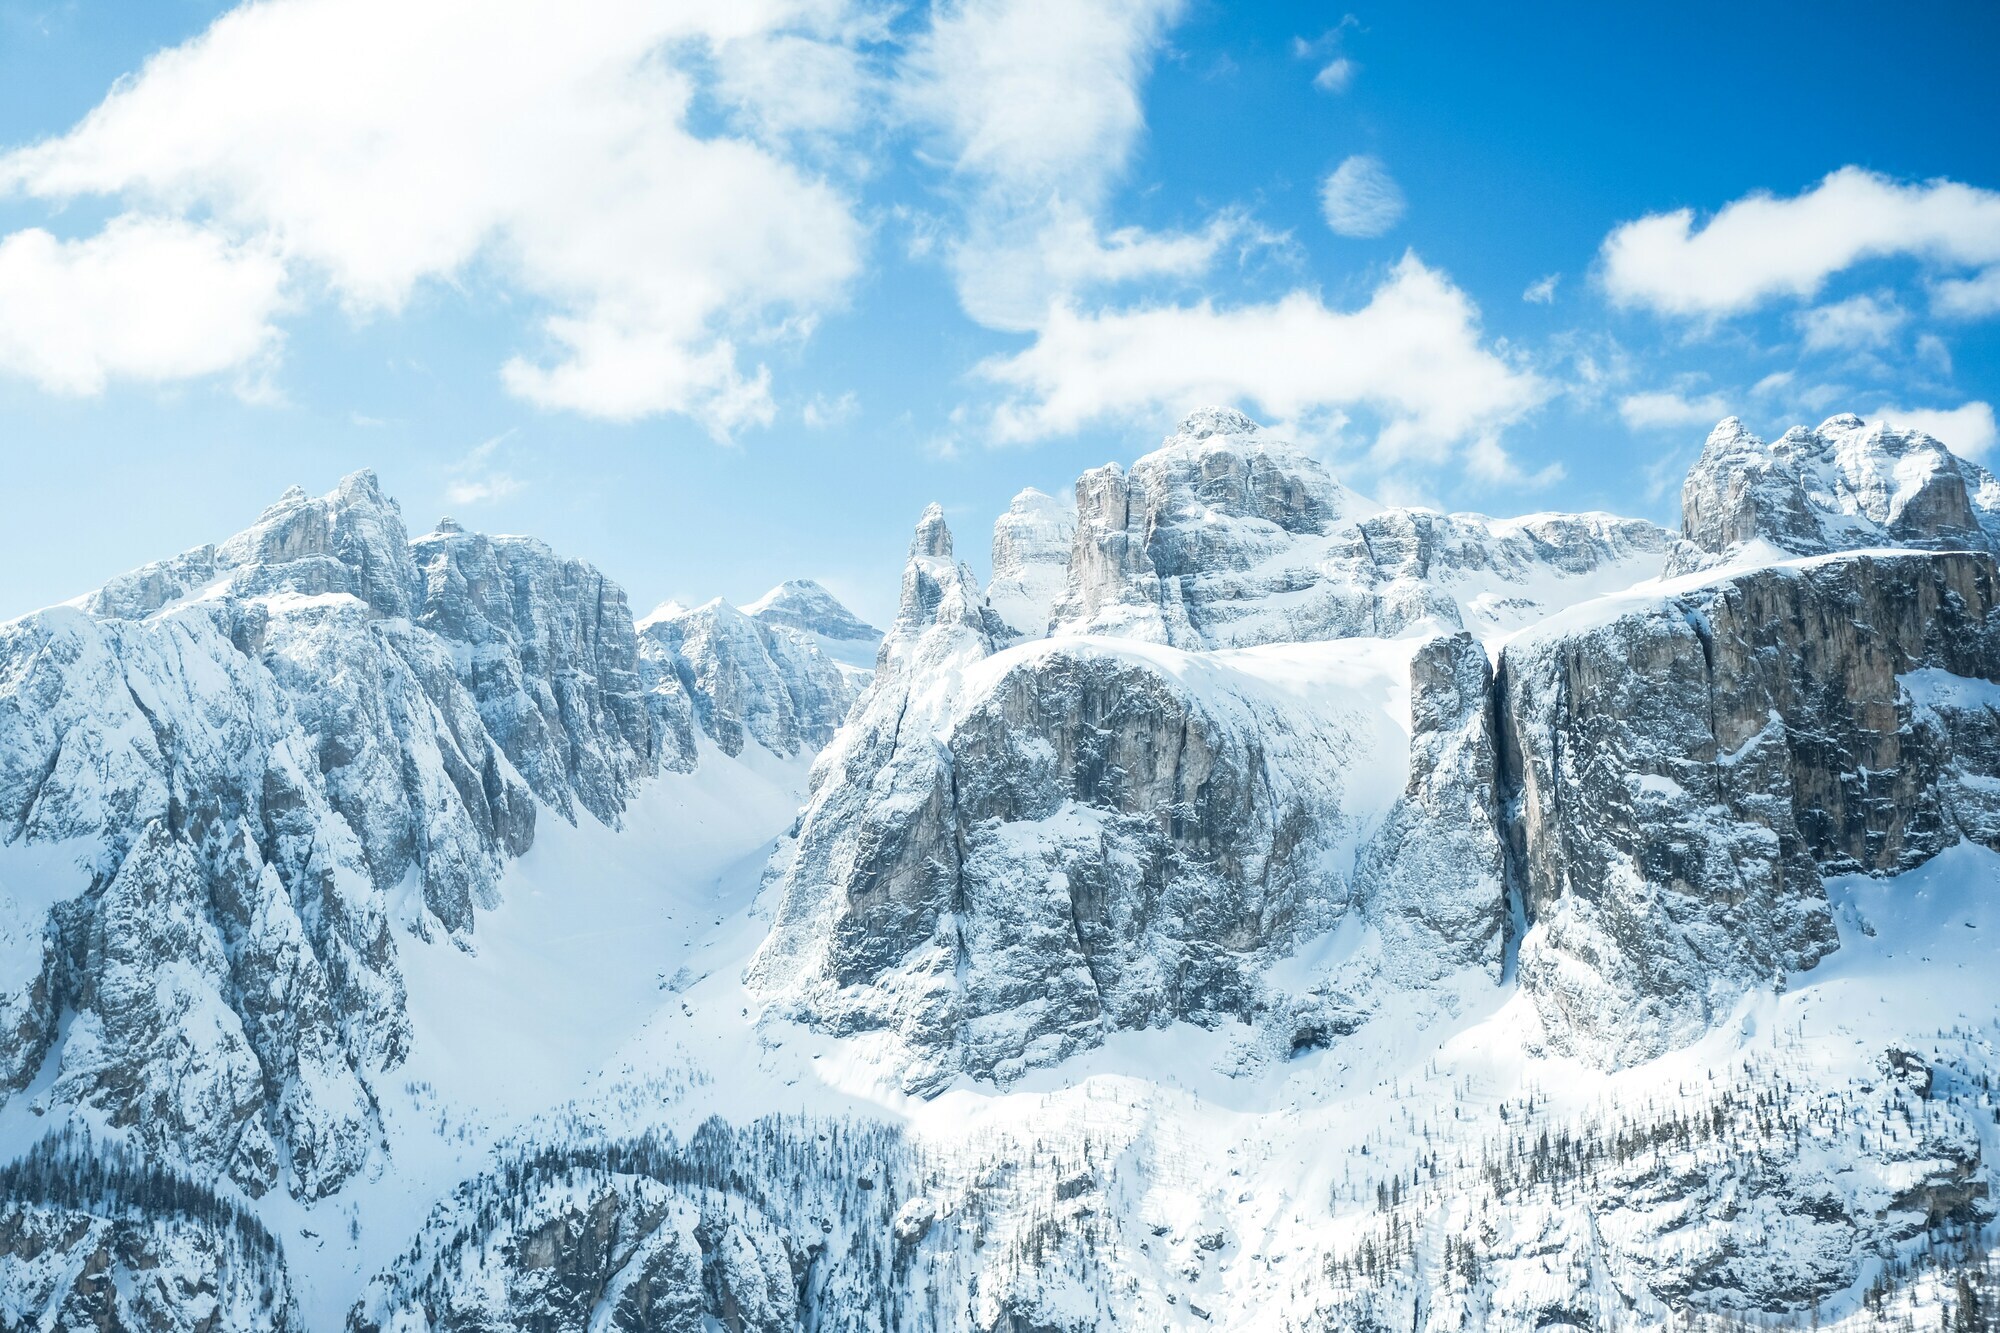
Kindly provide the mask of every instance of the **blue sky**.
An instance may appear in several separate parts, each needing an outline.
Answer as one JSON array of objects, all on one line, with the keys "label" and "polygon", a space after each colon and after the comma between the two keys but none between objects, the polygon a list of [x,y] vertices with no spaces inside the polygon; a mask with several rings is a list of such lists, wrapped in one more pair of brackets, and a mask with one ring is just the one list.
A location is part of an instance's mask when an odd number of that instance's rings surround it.
[{"label": "blue sky", "polygon": [[1144,453],[1188,406],[1226,400],[1309,441],[1352,486],[1384,497],[1499,513],[1599,507],[1674,521],[1679,477],[1715,418],[1733,412],[1767,432],[1848,409],[1926,426],[1966,453],[1992,452],[2000,367],[2000,12],[1988,5],[1535,6],[1528,21],[1487,3],[1360,8],[1173,0],[972,0],[936,6],[853,0],[601,0],[281,0],[252,7],[0,0],[0,431],[12,484],[0,541],[0,616],[70,596],[125,568],[232,532],[293,481],[321,491],[354,467],[375,467],[416,532],[447,512],[472,527],[535,534],[608,570],[642,607],[666,597],[748,599],[785,576],[815,575],[874,618],[888,614],[910,523],[937,499],[979,567],[990,520],[1024,484],[1061,492],[1083,468]]}]

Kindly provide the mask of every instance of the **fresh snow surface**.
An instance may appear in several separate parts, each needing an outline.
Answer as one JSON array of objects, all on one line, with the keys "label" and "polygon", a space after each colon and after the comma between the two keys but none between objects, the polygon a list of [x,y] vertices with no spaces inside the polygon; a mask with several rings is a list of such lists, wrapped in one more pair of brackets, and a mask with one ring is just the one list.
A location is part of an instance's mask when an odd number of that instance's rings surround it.
[{"label": "fresh snow surface", "polygon": [[[757,871],[740,859],[710,890],[668,891],[691,910],[688,933],[660,932],[687,985],[659,992],[652,1020],[573,1059],[602,1070],[584,1093],[543,1120],[616,1134],[665,1125],[684,1137],[712,1113],[740,1121],[793,1111],[870,1118],[901,1126],[946,1164],[1013,1143],[1099,1144],[1116,1164],[1115,1205],[1138,1223],[1170,1233],[1138,1283],[1209,1311],[1168,1327],[1262,1330],[1314,1283],[1321,1257],[1374,1224],[1374,1184],[1435,1155],[1472,1157],[1510,1133],[1605,1122],[1638,1109],[1696,1109],[1721,1090],[1757,1079],[1828,1090],[1883,1083],[1883,1050],[1909,1045],[1945,1067],[1959,1058],[1990,1069],[1999,1037],[1992,976],[1993,941],[2000,936],[2000,855],[1966,844],[1899,878],[1831,880],[1842,948],[1812,972],[1778,979],[1698,1043],[1649,1063],[1609,1073],[1548,1053],[1526,997],[1469,975],[1441,993],[1398,995],[1362,1029],[1333,1047],[1269,1066],[1236,1061],[1231,1032],[1186,1026],[1122,1034],[1054,1069],[1032,1070],[1005,1092],[966,1079],[930,1101],[902,1095],[880,1077],[867,1038],[836,1039],[783,1023],[761,1023],[738,978],[763,933],[769,904],[749,902]],[[473,1166],[493,1124],[454,1156],[432,1146],[418,1115],[484,1114],[483,1093],[441,1092],[434,1113],[411,1106],[392,1184],[358,1198],[368,1228],[363,1265],[328,1242],[323,1270],[304,1272],[302,1286],[328,1317],[365,1268],[413,1231],[426,1200]],[[525,882],[562,883],[587,863],[610,896],[637,894],[652,875],[642,859],[600,861],[615,835],[589,828],[553,842]],[[518,1054],[510,1021],[467,1019],[487,1040],[456,1065],[462,1088],[490,1089],[539,1064]],[[1219,1259],[1195,1263],[1182,1254],[1197,1231],[1228,1237]],[[1853,1305],[1874,1270],[1865,1268],[1849,1298],[1826,1305],[1829,1319]],[[1538,1286],[1525,1276],[1503,1299],[1535,1300]],[[428,1016],[436,996],[413,978],[413,1002]],[[1841,1182],[1840,1143],[1826,1147],[1828,1179]],[[1986,1160],[2000,1150],[2000,1126],[1983,1127]],[[1769,1246],[1805,1245],[1808,1238],[1777,1229]],[[550,1018],[539,1032],[577,1031]]]},{"label": "fresh snow surface", "polygon": [[267,1222],[285,1240],[302,1309],[315,1329],[339,1329],[361,1281],[384,1266],[418,1229],[433,1204],[459,1180],[476,1172],[492,1145],[590,1082],[653,1011],[668,1001],[704,938],[742,918],[774,839],[786,827],[804,796],[807,763],[777,760],[755,745],[733,760],[704,741],[696,773],[663,775],[646,785],[613,831],[584,814],[575,828],[544,812],[533,848],[505,870],[498,909],[481,914],[469,952],[442,938],[426,942],[404,933],[398,939],[414,1033],[411,1058],[378,1085],[389,1142],[386,1162],[333,1198],[306,1207],[276,1191],[258,1204]]}]

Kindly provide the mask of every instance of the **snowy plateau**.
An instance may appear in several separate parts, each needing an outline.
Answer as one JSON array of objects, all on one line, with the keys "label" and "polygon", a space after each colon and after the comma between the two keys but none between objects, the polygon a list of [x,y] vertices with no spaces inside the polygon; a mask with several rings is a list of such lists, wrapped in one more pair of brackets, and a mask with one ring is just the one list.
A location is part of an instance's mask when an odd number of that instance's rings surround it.
[{"label": "snowy plateau", "polygon": [[242,531],[0,626],[0,1327],[153,1331],[761,1333],[1994,1327],[1992,1164],[2000,1139],[2000,481],[1926,437],[1843,416],[1766,441],[1725,420],[1685,480],[1681,531],[1597,513],[1497,518],[1375,504],[1245,416],[1211,408],[1134,463],[1086,472],[1067,499],[1026,490],[996,522],[984,585],[935,507],[920,518],[886,633],[803,579],[750,603],[634,610],[604,575],[533,540],[438,526],[416,537],[368,472],[317,498],[294,488]]}]

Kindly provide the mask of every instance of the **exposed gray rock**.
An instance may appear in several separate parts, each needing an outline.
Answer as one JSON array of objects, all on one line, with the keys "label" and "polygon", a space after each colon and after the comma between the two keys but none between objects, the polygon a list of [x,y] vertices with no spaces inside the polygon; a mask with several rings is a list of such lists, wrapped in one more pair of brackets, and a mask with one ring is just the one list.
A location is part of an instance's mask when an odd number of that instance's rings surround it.
[{"label": "exposed gray rock", "polygon": [[851,674],[820,649],[818,636],[782,623],[767,623],[716,600],[690,611],[672,607],[645,620],[639,630],[641,665],[657,696],[667,689],[670,678],[691,703],[694,719],[724,753],[736,757],[751,740],[779,756],[792,757],[822,749],[846,717],[860,691]]},{"label": "exposed gray rock", "polygon": [[9,1023],[0,1057],[7,1087],[24,1088],[53,1050],[58,1054],[53,1099],[93,1104],[162,1153],[232,1177],[254,1193],[276,1182],[283,1142],[297,1189],[312,1196],[335,1187],[364,1161],[375,1136],[360,1071],[397,1061],[409,1040],[383,900],[369,879],[360,845],[331,804],[314,753],[269,674],[225,638],[217,609],[197,607],[145,624],[97,621],[70,610],[47,611],[0,628],[0,818],[20,856],[36,843],[52,848],[38,946],[18,947],[4,982]]},{"label": "exposed gray rock", "polygon": [[1884,545],[1991,551],[2000,540],[2000,481],[1920,431],[1902,431],[1846,413],[1829,419],[1814,430],[1796,425],[1768,446],[1733,416],[1716,425],[1683,487],[1683,543],[1675,552],[1672,571],[1684,572],[1773,551],[1801,556]]},{"label": "exposed gray rock", "polygon": [[0,1204],[0,1283],[7,1326],[63,1331],[106,1330],[115,1333],[215,1333],[219,1330],[255,1329],[289,1333],[303,1328],[279,1254],[248,1247],[240,1237],[196,1217],[139,1215],[54,1204],[10,1201]]},{"label": "exposed gray rock", "polygon": [[1993,844],[2000,717],[1989,706],[1991,682],[2000,679],[2000,577],[1989,555],[1915,553],[1837,557],[1743,574],[1562,618],[1507,645],[1499,672],[1508,786],[1519,805],[1515,836],[1529,922],[1519,970],[1558,1046],[1612,1065],[1643,1060],[1701,1034],[1746,990],[1812,965],[1836,945],[1821,874],[1907,871],[1965,836]]},{"label": "exposed gray rock", "polygon": [[1162,447],[1124,470],[1112,465],[1085,474],[1076,484],[1077,530],[1066,586],[1052,613],[1059,631],[1110,634],[1197,649],[1471,628],[1482,633],[1515,628],[1564,604],[1620,588],[1657,572],[1668,536],[1654,525],[1602,515],[1541,515],[1509,522],[1416,509],[1383,509],[1339,485],[1318,461],[1234,412],[1196,412]]},{"label": "exposed gray rock", "polygon": [[994,527],[991,552],[992,576],[986,590],[988,603],[1001,620],[1010,639],[1037,638],[1048,632],[1055,603],[1063,592],[1077,524],[1072,506],[1031,487],[1018,493]]},{"label": "exposed gray rock", "polygon": [[638,783],[657,769],[655,740],[641,693],[633,619],[623,591],[583,562],[561,558],[536,540],[469,533],[445,519],[433,533],[411,544],[422,592],[417,622],[442,639],[489,732],[541,801],[574,821],[577,806],[613,825]]},{"label": "exposed gray rock", "polygon": [[511,1200],[506,1219],[447,1248],[437,1257],[451,1269],[430,1274],[426,1287],[411,1291],[387,1281],[357,1305],[347,1324],[352,1333],[378,1333],[409,1327],[412,1316],[439,1333],[463,1333],[496,1328],[536,1329],[549,1333],[698,1333],[719,1327],[738,1333],[794,1333],[801,1328],[797,1272],[789,1238],[746,1206],[703,1208],[699,1192],[691,1198],[647,1177],[580,1171],[560,1180],[540,1183],[528,1198]]},{"label": "exposed gray rock", "polygon": [[1363,851],[1353,876],[1369,919],[1385,939],[1385,953],[1397,962],[1399,985],[1439,980],[1456,969],[1477,966],[1499,981],[1504,938],[1508,928],[1507,863],[1502,833],[1492,673],[1486,651],[1472,635],[1464,632],[1425,641],[1410,658],[1410,774],[1403,793]]}]

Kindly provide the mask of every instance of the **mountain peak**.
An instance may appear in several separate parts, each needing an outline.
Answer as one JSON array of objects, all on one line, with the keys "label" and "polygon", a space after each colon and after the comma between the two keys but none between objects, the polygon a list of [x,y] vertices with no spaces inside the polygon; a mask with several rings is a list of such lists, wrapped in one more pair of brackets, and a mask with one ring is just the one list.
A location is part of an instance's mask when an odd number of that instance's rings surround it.
[{"label": "mountain peak", "polygon": [[1228,407],[1210,406],[1191,411],[1180,423],[1174,433],[1175,437],[1198,440],[1217,435],[1246,435],[1261,432],[1262,426],[1240,411]]},{"label": "mountain peak", "polygon": [[909,552],[912,558],[924,557],[949,560],[953,555],[952,537],[940,504],[932,503],[925,509],[916,526]]},{"label": "mountain peak", "polygon": [[1796,555],[1883,545],[1989,550],[2000,540],[2000,509],[1993,508],[1991,477],[1921,431],[1908,431],[1842,412],[1811,428],[1796,424],[1769,445],[1732,416],[1716,426],[1683,487],[1683,535],[1690,548],[1674,558],[1673,572],[1706,567],[1758,542]]},{"label": "mountain peak", "polygon": [[765,624],[784,626],[837,641],[879,641],[882,632],[858,617],[821,585],[811,578],[785,580],[753,602],[741,608],[744,614]]}]

